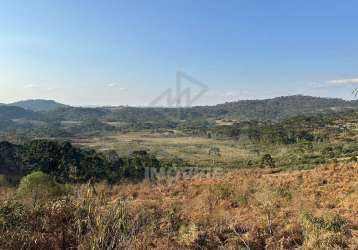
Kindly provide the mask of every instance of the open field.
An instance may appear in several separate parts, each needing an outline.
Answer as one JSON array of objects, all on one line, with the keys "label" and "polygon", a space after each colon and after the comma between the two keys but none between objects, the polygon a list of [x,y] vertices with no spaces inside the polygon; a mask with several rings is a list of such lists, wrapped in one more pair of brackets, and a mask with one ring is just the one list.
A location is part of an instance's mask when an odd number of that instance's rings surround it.
[{"label": "open field", "polygon": [[[294,249],[358,249],[358,164],[347,164],[345,165],[329,165],[312,170],[275,173],[265,170],[242,170],[232,171],[221,176],[203,179],[194,178],[188,179],[161,179],[154,182],[145,181],[137,184],[125,183],[113,186],[101,183],[96,184],[92,187],[85,185],[68,186],[67,194],[54,200],[49,200],[33,208],[28,199],[18,199],[18,204],[22,204],[21,219],[12,221],[11,225],[6,223],[8,218],[17,218],[6,200],[13,200],[15,189],[10,188],[1,193],[0,223],[8,229],[0,233],[0,243],[1,249],[33,249],[70,249],[107,249],[110,243],[112,249]],[[5,210],[8,217],[2,217]],[[25,220],[32,220],[31,225]]]},{"label": "open field", "polygon": [[[103,137],[97,137],[75,142],[81,145],[93,148],[100,151],[111,150],[115,150],[121,155],[125,155],[136,150],[146,150],[154,154],[160,159],[169,159],[177,157],[182,159],[191,164],[196,165],[212,165],[213,161],[217,164],[231,163],[238,160],[255,157],[255,153],[249,150],[251,149],[230,139],[224,140],[211,139],[204,137],[196,137],[183,134],[151,133],[152,132],[143,132],[120,133]],[[209,152],[212,147],[220,148],[220,156],[212,157],[209,156]]]},{"label": "open field", "polygon": [[[103,151],[114,150],[120,155],[127,155],[134,151],[144,150],[154,155],[160,160],[181,159],[185,162],[193,166],[215,166],[235,168],[260,167],[262,158],[265,154],[270,154],[278,167],[286,169],[303,169],[312,168],[324,164],[332,162],[345,162],[350,161],[354,154],[358,149],[358,144],[354,139],[358,134],[354,131],[350,138],[344,134],[330,142],[304,142],[291,144],[255,143],[242,139],[238,140],[230,138],[210,138],[203,136],[195,136],[183,133],[182,131],[170,130],[170,132],[157,132],[147,131],[123,133],[108,133],[102,136],[91,136],[85,139],[74,139],[73,142],[80,146],[92,148],[98,151]],[[211,149],[218,149],[218,154],[210,154]]]}]

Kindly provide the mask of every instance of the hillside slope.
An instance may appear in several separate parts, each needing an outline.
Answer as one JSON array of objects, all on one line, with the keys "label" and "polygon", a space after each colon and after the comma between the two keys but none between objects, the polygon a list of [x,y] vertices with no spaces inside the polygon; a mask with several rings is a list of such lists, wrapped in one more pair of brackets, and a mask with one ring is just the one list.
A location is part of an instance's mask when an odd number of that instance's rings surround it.
[{"label": "hillside slope", "polygon": [[41,115],[40,114],[30,110],[26,110],[20,107],[12,106],[0,106],[0,120],[8,120],[19,119],[36,120],[40,119]]},{"label": "hillside slope", "polygon": [[28,110],[37,111],[50,111],[55,110],[59,108],[68,107],[67,105],[56,102],[52,100],[47,100],[37,99],[35,100],[28,100],[20,101],[9,104],[10,106],[14,106],[23,108]]},{"label": "hillside slope", "polygon": [[[106,249],[115,243],[118,249],[154,249],[161,250],[190,249],[253,249],[358,249],[358,206],[357,177],[358,164],[347,164],[343,165],[328,165],[314,170],[277,173],[267,170],[240,170],[205,178],[193,178],[180,177],[174,180],[170,178],[162,178],[155,182],[125,183],[119,185],[93,184],[92,188],[88,184],[67,186],[76,191],[55,200],[46,199],[41,207],[37,206],[25,207],[26,199],[11,203],[16,191],[12,188],[0,188],[0,216],[0,249],[23,249],[27,246],[34,246],[30,249],[63,249],[64,244],[69,249]],[[87,230],[78,230],[80,221],[82,228]]]},{"label": "hillside slope", "polygon": [[215,106],[210,108],[209,109],[218,115],[224,117],[243,120],[278,120],[301,114],[309,114],[323,112],[335,112],[347,109],[358,109],[358,101],[346,101],[342,99],[334,98],[326,98],[297,95],[293,96],[287,96],[261,100],[246,100],[221,104]]},{"label": "hillside slope", "polygon": [[90,119],[97,119],[109,121],[134,122],[154,122],[154,123],[170,121],[192,121],[214,119],[257,120],[259,121],[268,120],[276,121],[302,114],[308,115],[318,113],[339,112],[351,109],[358,109],[358,101],[346,101],[342,99],[313,97],[309,96],[296,95],[260,100],[245,100],[220,104],[213,106],[201,106],[180,108],[150,107],[102,107],[92,108],[72,107],[52,101],[44,100],[30,100],[17,102],[9,105],[15,106],[34,111],[39,111],[50,120],[62,121],[67,120],[86,121]]}]

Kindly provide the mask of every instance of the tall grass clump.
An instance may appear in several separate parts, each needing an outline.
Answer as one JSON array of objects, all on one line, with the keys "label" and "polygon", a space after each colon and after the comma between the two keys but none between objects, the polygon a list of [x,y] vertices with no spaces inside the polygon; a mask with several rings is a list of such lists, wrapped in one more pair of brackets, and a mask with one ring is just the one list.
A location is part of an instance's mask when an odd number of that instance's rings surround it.
[{"label": "tall grass clump", "polygon": [[209,191],[210,193],[217,201],[227,199],[232,195],[232,191],[230,187],[228,185],[222,184],[214,184],[209,187]]},{"label": "tall grass clump", "polygon": [[121,249],[125,248],[127,244],[129,239],[133,236],[133,225],[132,220],[124,203],[120,202],[112,208],[110,208],[108,212],[97,217],[97,223],[95,227],[95,231],[90,237],[88,241],[88,249],[94,250],[99,249],[106,249],[110,250]]},{"label": "tall grass clump", "polygon": [[347,220],[341,216],[337,214],[333,215],[325,215],[321,217],[317,217],[309,213],[305,213],[302,217],[302,224],[304,231],[304,246],[308,249],[348,249],[348,235],[345,227],[347,224]]}]

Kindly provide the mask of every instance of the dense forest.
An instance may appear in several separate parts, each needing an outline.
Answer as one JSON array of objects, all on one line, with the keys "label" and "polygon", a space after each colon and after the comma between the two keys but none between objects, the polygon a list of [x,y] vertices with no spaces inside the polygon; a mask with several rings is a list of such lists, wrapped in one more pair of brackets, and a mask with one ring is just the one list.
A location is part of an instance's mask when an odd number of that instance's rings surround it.
[{"label": "dense forest", "polygon": [[133,180],[139,180],[144,178],[145,171],[145,167],[159,168],[160,162],[153,156],[144,151],[133,152],[130,156],[120,157],[114,152],[98,153],[93,150],[87,150],[72,146],[70,142],[63,142],[44,140],[35,140],[23,145],[17,145],[6,142],[0,142],[0,175],[5,175],[15,180],[34,171],[41,171],[50,175],[60,182],[79,182],[105,180],[112,183],[125,178]]}]

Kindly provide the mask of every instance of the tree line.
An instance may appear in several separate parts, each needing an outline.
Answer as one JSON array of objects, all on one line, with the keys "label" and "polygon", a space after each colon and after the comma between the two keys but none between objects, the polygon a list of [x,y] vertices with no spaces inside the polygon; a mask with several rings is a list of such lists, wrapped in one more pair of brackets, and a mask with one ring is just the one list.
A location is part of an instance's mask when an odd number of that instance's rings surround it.
[{"label": "tree line", "polygon": [[100,153],[93,150],[76,147],[69,142],[64,141],[42,140],[34,140],[19,146],[5,141],[0,142],[0,174],[8,176],[14,176],[21,177],[35,171],[41,171],[54,177],[59,182],[80,182],[106,180],[111,183],[126,179],[138,180],[145,178],[145,167],[159,168],[162,164],[157,158],[145,151],[136,151],[127,156],[121,157],[114,151]]}]

